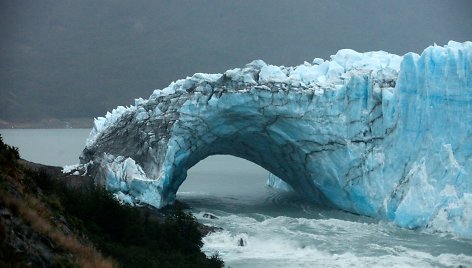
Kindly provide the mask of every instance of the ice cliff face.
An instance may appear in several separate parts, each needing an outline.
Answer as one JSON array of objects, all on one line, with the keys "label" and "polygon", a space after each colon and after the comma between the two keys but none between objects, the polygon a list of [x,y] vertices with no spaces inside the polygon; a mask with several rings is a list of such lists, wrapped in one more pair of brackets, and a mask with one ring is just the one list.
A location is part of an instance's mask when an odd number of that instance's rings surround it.
[{"label": "ice cliff face", "polygon": [[249,160],[270,171],[269,184],[293,190],[317,202],[328,202],[342,209],[391,221],[405,227],[448,231],[461,236],[472,236],[472,43],[450,43],[444,47],[434,46],[428,48],[420,55],[409,53],[402,57],[382,52],[359,53],[351,50],[341,50],[328,61],[320,59],[295,67],[277,67],[257,60],[239,69],[228,70],[223,74],[198,74],[173,83],[163,90],[155,90],[148,100],[138,99],[134,106],[117,108],[103,118],[98,118],[81,157],[81,163],[89,163],[88,171],[124,202],[137,203],[141,202],[161,207],[174,201],[177,190],[186,177],[187,170],[207,156],[218,154],[229,154]]}]

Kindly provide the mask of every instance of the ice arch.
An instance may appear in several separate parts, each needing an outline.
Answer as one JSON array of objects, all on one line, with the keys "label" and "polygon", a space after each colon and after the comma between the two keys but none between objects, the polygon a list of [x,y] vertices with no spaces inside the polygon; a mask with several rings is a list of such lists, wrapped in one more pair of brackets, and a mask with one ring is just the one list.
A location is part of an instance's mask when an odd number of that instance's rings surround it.
[{"label": "ice arch", "polygon": [[[133,107],[119,107],[105,117],[97,119],[80,160],[99,183],[105,185],[125,202],[142,202],[161,207],[174,201],[177,189],[185,179],[187,170],[206,156],[218,154],[229,154],[246,159],[259,165],[281,178],[299,193],[316,201],[324,199],[345,210],[395,221],[404,227],[429,227],[466,235],[472,235],[472,146],[472,44],[450,42],[446,47],[428,47],[421,56],[411,53],[402,57],[382,52],[357,53],[351,50],[341,50],[328,61],[318,60],[295,67],[277,67],[257,60],[241,68],[229,70],[222,74],[198,74],[176,82],[162,90],[155,90],[148,100],[138,99]],[[278,184],[278,179],[272,179],[273,184]]]},{"label": "ice arch", "polygon": [[[138,163],[147,179],[154,178],[159,180],[159,193],[151,199],[158,200],[156,205],[166,204],[173,201],[179,186],[185,180],[187,171],[201,160],[211,155],[226,154],[242,158],[255,163],[283,179],[298,192],[312,199],[318,199],[322,196],[314,182],[316,168],[312,169],[309,162],[320,153],[333,151],[346,145],[345,141],[340,138],[336,139],[335,131],[342,126],[335,126],[331,123],[321,127],[312,125],[311,120],[322,121],[327,113],[318,113],[317,120],[312,115],[309,120],[304,118],[310,103],[315,108],[314,95],[301,91],[273,91],[267,88],[261,88],[248,91],[227,91],[219,97],[217,102],[206,103],[208,96],[202,95],[199,100],[191,101],[184,99],[178,111],[172,112],[166,111],[167,115],[179,117],[166,122],[149,118],[143,121],[135,119],[137,113],[132,113],[128,119],[123,119],[122,127],[116,127],[95,143],[94,151],[85,150],[84,155],[91,159],[95,154],[107,153],[105,168],[116,163],[115,156],[129,157]],[[127,179],[135,179],[136,172],[140,173],[139,169],[129,168],[130,162],[124,165],[120,164],[120,170],[129,169],[133,171]],[[108,174],[104,177],[113,182],[117,172],[113,172],[112,177]],[[334,112],[333,117],[339,116],[342,111]],[[155,110],[155,107],[145,107],[144,110]],[[164,103],[161,99],[158,103]]]}]

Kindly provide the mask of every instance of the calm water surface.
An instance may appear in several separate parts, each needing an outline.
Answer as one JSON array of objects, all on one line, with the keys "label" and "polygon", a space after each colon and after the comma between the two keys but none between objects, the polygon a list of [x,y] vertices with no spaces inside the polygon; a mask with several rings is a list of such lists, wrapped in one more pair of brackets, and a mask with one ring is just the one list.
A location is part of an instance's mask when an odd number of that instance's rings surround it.
[{"label": "calm water surface", "polygon": [[[389,223],[311,204],[292,193],[278,191],[265,187],[267,172],[256,165],[244,160],[229,156],[214,156],[203,160],[190,170],[187,179],[178,191],[178,198],[192,206],[191,212],[203,223],[223,228],[222,232],[216,232],[204,238],[203,250],[209,255],[218,252],[228,266],[235,267],[427,267],[472,267],[472,240],[455,238],[444,234],[430,234],[419,231],[401,229]],[[0,130],[6,142],[20,148],[21,155],[28,160],[51,165],[77,164],[80,153],[90,130],[61,129],[59,130]],[[216,219],[209,218],[208,214],[215,215]]]},{"label": "calm water surface", "polygon": [[85,142],[91,130],[89,129],[0,129],[0,132],[6,143],[18,147],[20,152],[21,157],[27,160],[48,165],[63,166],[78,163],[80,154],[85,146]]}]

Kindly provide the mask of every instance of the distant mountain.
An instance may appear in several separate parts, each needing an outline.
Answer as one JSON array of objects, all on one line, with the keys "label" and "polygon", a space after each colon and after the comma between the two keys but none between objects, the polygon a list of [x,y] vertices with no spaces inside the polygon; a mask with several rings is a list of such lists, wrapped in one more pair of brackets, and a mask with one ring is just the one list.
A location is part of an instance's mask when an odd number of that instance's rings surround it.
[{"label": "distant mountain", "polygon": [[155,88],[163,88],[172,81],[199,72],[220,72],[260,58],[277,65],[293,65],[317,57],[327,57],[341,48],[350,47],[361,51],[382,49],[399,54],[409,51],[418,51],[434,42],[445,43],[450,39],[464,41],[472,36],[471,1],[397,1],[393,3],[379,3],[373,0],[356,3],[326,0],[320,1],[208,1],[141,1],[119,0],[51,1],[17,0],[0,2],[0,127],[10,126],[12,122],[17,126],[49,125],[41,122],[56,122],[60,126],[80,118],[88,122],[92,117],[101,115],[118,105],[128,105],[133,98],[149,96]]}]

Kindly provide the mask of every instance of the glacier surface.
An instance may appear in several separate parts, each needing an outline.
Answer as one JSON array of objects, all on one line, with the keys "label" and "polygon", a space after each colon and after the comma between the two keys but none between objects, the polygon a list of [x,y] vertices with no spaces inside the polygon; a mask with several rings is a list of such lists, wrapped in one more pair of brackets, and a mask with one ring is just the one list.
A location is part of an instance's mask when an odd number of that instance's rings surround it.
[{"label": "glacier surface", "polygon": [[179,187],[186,178],[187,170],[206,157],[218,154],[229,154],[252,161],[271,172],[268,184],[294,191],[316,202],[328,203],[344,210],[394,222],[403,227],[444,231],[466,237],[472,237],[472,110],[472,42],[459,43],[450,41],[446,46],[428,46],[421,55],[413,53],[399,56],[380,51],[361,53],[347,49],[341,50],[329,60],[317,59],[295,67],[274,66],[257,59],[244,67],[229,70],[222,74],[197,74],[175,82],[164,89],[154,91],[148,100],[138,98],[133,106],[116,108],[105,116],[97,119],[81,157],[81,164],[87,164],[87,171],[95,177],[97,183],[113,191],[122,202],[135,204],[144,203],[160,208],[174,201]]}]

